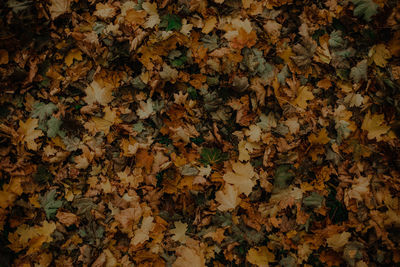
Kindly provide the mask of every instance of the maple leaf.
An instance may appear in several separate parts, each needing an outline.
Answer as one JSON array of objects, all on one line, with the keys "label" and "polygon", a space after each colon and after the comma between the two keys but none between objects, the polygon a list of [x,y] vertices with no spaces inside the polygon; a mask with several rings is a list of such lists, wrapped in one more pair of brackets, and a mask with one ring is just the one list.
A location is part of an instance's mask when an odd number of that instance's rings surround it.
[{"label": "maple leaf", "polygon": [[247,261],[259,267],[268,267],[270,262],[274,262],[275,258],[274,254],[270,252],[268,248],[264,246],[260,247],[250,248],[246,256]]},{"label": "maple leaf", "polygon": [[361,127],[362,130],[366,130],[368,133],[367,137],[369,138],[367,139],[374,139],[374,138],[378,141],[382,141],[382,135],[386,134],[390,129],[390,126],[387,126],[384,119],[384,114],[375,114],[371,116],[371,114],[369,110],[368,112],[365,116]]},{"label": "maple leaf", "polygon": [[106,4],[98,3],[96,5],[96,11],[92,14],[98,17],[103,19],[110,18],[114,17],[116,13],[116,8],[107,3]]},{"label": "maple leaf", "polygon": [[235,209],[238,204],[239,204],[241,199],[238,197],[239,193],[235,186],[229,184],[225,184],[224,189],[223,191],[217,191],[215,195],[216,196],[215,200],[221,204],[218,206],[218,210],[222,211],[226,211]]},{"label": "maple leaf", "polygon": [[51,5],[49,8],[50,13],[53,20],[65,13],[70,11],[70,4],[71,0],[51,0]]},{"label": "maple leaf", "polygon": [[56,200],[56,196],[57,192],[56,189],[54,189],[49,191],[42,197],[41,198],[40,203],[41,201],[41,206],[44,208],[46,215],[47,218],[49,219],[53,217],[57,212],[58,208],[59,208],[63,205],[63,201],[61,200]]},{"label": "maple leaf", "polygon": [[37,150],[39,145],[35,142],[35,139],[41,136],[43,136],[43,132],[40,130],[35,130],[38,126],[38,121],[40,120],[36,119],[28,118],[26,122],[25,122],[20,121],[19,123],[20,127],[17,132],[21,135],[22,139],[22,141],[26,143],[28,149],[34,150],[35,151]]},{"label": "maple leaf", "polygon": [[351,199],[352,198],[353,198],[359,201],[363,201],[363,197],[367,195],[370,191],[369,187],[370,183],[370,178],[366,177],[359,177],[355,182],[352,186],[351,189],[347,190],[348,197]]},{"label": "maple leaf", "polygon": [[76,215],[72,213],[68,212],[62,212],[58,211],[56,217],[60,222],[68,227],[69,226],[74,225],[72,224],[78,225],[79,217]]},{"label": "maple leaf", "polygon": [[356,82],[358,83],[359,82],[362,80],[366,80],[367,78],[368,63],[367,59],[360,61],[355,67],[351,68],[350,77],[351,78]]},{"label": "maple leaf", "polygon": [[251,142],[258,142],[260,140],[261,136],[261,128],[257,125],[250,125],[248,130],[247,128],[245,131],[245,133],[248,137],[248,140]]},{"label": "maple leaf", "polygon": [[327,131],[324,127],[318,134],[318,136],[316,136],[313,132],[308,138],[309,142],[312,144],[319,144],[323,145],[328,143],[330,141],[330,137],[329,139]]},{"label": "maple leaf", "polygon": [[327,242],[328,246],[332,248],[336,251],[340,251],[340,249],[344,247],[348,242],[351,235],[349,232],[343,232],[341,233],[335,234],[327,238]]},{"label": "maple leaf", "polygon": [[356,6],[353,12],[355,16],[360,17],[369,22],[371,19],[371,17],[377,14],[377,10],[379,6],[379,5],[372,0],[351,0],[352,3]]},{"label": "maple leaf", "polygon": [[185,234],[186,233],[188,224],[184,223],[183,223],[180,221],[176,221],[175,223],[174,221],[175,228],[171,230],[170,231],[171,234],[173,234],[172,239],[175,241],[182,242],[180,243],[185,243],[187,238]]},{"label": "maple leaf", "polygon": [[255,175],[255,173],[252,166],[249,162],[245,164],[238,162],[234,162],[236,163],[232,163],[232,166],[233,172],[229,172],[225,174],[224,173],[223,179],[228,183],[235,185],[240,193],[244,193],[248,196],[252,191],[252,189],[255,184],[255,183],[252,179]]},{"label": "maple leaf", "polygon": [[154,112],[153,107],[153,103],[151,99],[150,97],[146,102],[140,100],[139,107],[137,110],[137,115],[138,115],[140,119],[146,119],[150,117]]},{"label": "maple leaf", "polygon": [[137,245],[149,239],[149,233],[152,229],[154,225],[153,220],[155,219],[151,216],[150,216],[143,218],[141,228],[136,230],[134,234],[134,237],[131,242],[136,246]]},{"label": "maple leaf", "polygon": [[82,52],[78,49],[74,49],[70,50],[65,58],[65,63],[69,68],[73,63],[74,59],[78,61],[81,61],[82,59]]},{"label": "maple leaf", "polygon": [[145,28],[152,28],[156,25],[160,23],[160,19],[157,10],[157,6],[156,2],[153,3],[145,2],[143,4],[142,2],[142,7],[150,16],[146,21],[144,25]]},{"label": "maple leaf", "polygon": [[204,27],[202,29],[202,33],[207,34],[211,32],[215,27],[217,23],[217,18],[214,16],[212,16],[206,20],[204,24]]},{"label": "maple leaf", "polygon": [[216,148],[203,148],[200,154],[201,157],[200,162],[202,162],[205,166],[210,165],[218,164],[227,159],[227,155],[226,153],[222,153],[222,151]]},{"label": "maple leaf", "polygon": [[187,266],[196,267],[206,267],[204,254],[203,252],[199,245],[195,241],[190,239],[187,246],[181,246],[176,249],[176,253],[177,257],[176,261],[172,264],[172,267],[189,267]]},{"label": "maple leaf", "polygon": [[381,67],[385,67],[387,63],[387,59],[389,59],[391,58],[391,54],[384,44],[380,44],[373,46],[370,50],[368,55],[369,55],[377,66]]},{"label": "maple leaf", "polygon": [[85,89],[86,97],[83,98],[84,101],[90,105],[97,103],[101,104],[102,105],[106,105],[112,101],[114,97],[112,95],[113,87],[107,84],[105,84],[100,80],[93,80],[93,82]]},{"label": "maple leaf", "polygon": [[43,243],[47,242],[51,242],[53,240],[51,234],[56,230],[56,224],[53,222],[49,223],[48,221],[44,221],[41,226],[35,225],[33,228],[25,224],[20,225],[15,232],[8,235],[8,240],[12,243],[8,246],[14,251],[17,252],[25,248],[29,247],[28,252],[27,250],[27,255],[33,254],[35,252],[39,250]]},{"label": "maple leaf", "polygon": [[296,99],[293,102],[292,100],[292,104],[299,107],[303,109],[306,109],[307,107],[307,101],[309,100],[313,100],[314,98],[314,96],[312,92],[311,93],[311,88],[308,86],[300,86]]}]

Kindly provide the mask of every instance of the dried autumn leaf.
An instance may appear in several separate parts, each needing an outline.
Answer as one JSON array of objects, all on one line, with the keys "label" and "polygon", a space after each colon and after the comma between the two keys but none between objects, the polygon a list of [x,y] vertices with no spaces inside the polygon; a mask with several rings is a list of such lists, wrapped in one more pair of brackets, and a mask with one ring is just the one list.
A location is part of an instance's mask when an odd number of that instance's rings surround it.
[{"label": "dried autumn leaf", "polygon": [[252,179],[255,175],[255,173],[252,166],[249,162],[245,164],[238,162],[236,162],[232,164],[232,166],[233,172],[229,172],[225,174],[224,173],[223,179],[228,183],[235,185],[240,193],[244,193],[248,196],[250,194],[255,183]]},{"label": "dried autumn leaf", "polygon": [[182,242],[180,243],[185,243],[187,238],[185,234],[186,233],[188,224],[180,222],[181,221],[176,221],[175,223],[174,221],[175,228],[171,230],[170,231],[171,234],[173,234],[172,239],[175,241]]},{"label": "dried autumn leaf", "polygon": [[223,191],[217,191],[215,195],[216,196],[215,200],[221,204],[218,206],[218,210],[222,211],[226,211],[235,209],[240,202],[240,198],[238,197],[239,193],[235,186],[229,184],[225,184],[224,189]]},{"label": "dried autumn leaf", "polygon": [[246,256],[247,261],[259,267],[268,267],[270,262],[274,262],[275,258],[274,254],[269,251],[267,247],[264,246],[260,247],[250,248]]},{"label": "dried autumn leaf", "polygon": [[36,119],[28,118],[26,122],[22,122],[22,121],[19,122],[20,128],[18,129],[18,133],[19,133],[22,139],[22,141],[26,143],[28,149],[34,150],[35,152],[38,148],[38,144],[35,141],[35,139],[41,136],[43,136],[43,132],[40,130],[35,130],[38,126],[38,121],[40,120]]},{"label": "dried autumn leaf", "polygon": [[217,23],[217,18],[214,16],[213,16],[209,18],[205,21],[204,27],[202,29],[202,33],[207,34],[211,32],[215,27]]},{"label": "dried autumn leaf", "polygon": [[70,0],[51,0],[51,5],[49,8],[50,13],[53,20],[65,13],[70,11]]},{"label": "dried autumn leaf", "polygon": [[135,231],[134,236],[134,237],[132,240],[133,245],[135,245],[135,246],[149,239],[149,233],[152,229],[154,225],[153,220],[155,219],[151,216],[149,216],[144,218],[143,217],[141,228]]},{"label": "dried autumn leaf", "polygon": [[[177,257],[176,261],[172,264],[172,267],[189,267],[187,266],[196,267],[205,267],[205,257],[203,252],[200,248],[199,245],[190,244],[190,246],[181,246],[176,249],[176,253]],[[190,242],[193,243],[195,242]]]},{"label": "dried autumn leaf", "polygon": [[296,99],[293,102],[292,100],[292,104],[299,107],[303,109],[306,109],[307,107],[307,101],[309,100],[313,100],[314,98],[314,96],[312,92],[311,93],[311,88],[308,86],[300,86]]},{"label": "dried autumn leaf", "polygon": [[329,139],[327,131],[324,127],[318,134],[318,136],[316,136],[313,132],[308,138],[309,142],[312,144],[319,144],[323,145],[328,143],[330,141],[330,137]]},{"label": "dried autumn leaf", "polygon": [[114,97],[112,96],[113,88],[108,84],[106,84],[99,80],[93,80],[93,82],[85,89],[86,97],[83,98],[84,101],[90,105],[97,103],[101,104],[102,105],[106,105],[112,101]]},{"label": "dried autumn leaf", "polygon": [[51,235],[56,228],[56,224],[53,222],[49,223],[48,221],[44,221],[42,226],[35,225],[33,228],[25,224],[20,225],[15,232],[8,234],[8,240],[12,243],[8,246],[14,251],[17,252],[23,249],[28,248],[27,255],[31,254],[39,250],[43,243],[47,242],[51,242],[53,240]]},{"label": "dried autumn leaf", "polygon": [[371,57],[375,64],[380,67],[385,67],[387,63],[387,60],[391,58],[391,54],[384,44],[379,44],[372,47],[369,52],[369,57]]},{"label": "dried autumn leaf", "polygon": [[384,119],[384,114],[377,114],[371,115],[370,111],[368,111],[368,112],[365,116],[362,124],[361,129],[367,131],[368,135],[367,134],[368,139],[372,139],[376,138],[377,142],[382,140],[382,135],[386,134],[390,129],[390,127],[386,125],[386,123]]},{"label": "dried autumn leaf", "polygon": [[77,224],[79,220],[79,217],[76,215],[72,213],[68,212],[64,212],[58,211],[56,216],[59,221],[63,224],[67,226],[67,227],[73,225],[73,224]]},{"label": "dried autumn leaf", "polygon": [[153,107],[153,103],[151,99],[150,97],[146,102],[140,100],[139,107],[137,110],[137,115],[138,115],[140,119],[146,119],[150,117],[154,112]]},{"label": "dried autumn leaf", "polygon": [[108,3],[104,4],[100,3],[97,3],[96,6],[96,11],[92,14],[98,17],[103,19],[110,18],[114,17],[116,13],[116,8],[111,5]]},{"label": "dried autumn leaf", "polygon": [[327,238],[327,242],[328,246],[332,248],[336,251],[340,251],[348,242],[351,235],[349,232],[343,232],[339,234],[335,234]]}]

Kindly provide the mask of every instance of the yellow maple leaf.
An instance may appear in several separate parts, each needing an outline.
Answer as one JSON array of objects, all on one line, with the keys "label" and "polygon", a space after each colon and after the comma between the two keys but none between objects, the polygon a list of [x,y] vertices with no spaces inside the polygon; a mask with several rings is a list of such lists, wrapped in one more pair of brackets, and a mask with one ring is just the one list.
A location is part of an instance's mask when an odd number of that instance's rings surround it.
[{"label": "yellow maple leaf", "polygon": [[205,261],[205,257],[203,249],[202,250],[199,244],[198,245],[199,242],[192,239],[190,239],[186,242],[190,243],[186,246],[181,246],[176,249],[176,253],[177,257],[176,261],[171,265],[174,267],[189,267],[187,266],[196,267],[204,267],[206,266]]},{"label": "yellow maple leaf", "polygon": [[387,133],[390,129],[390,127],[386,125],[385,121],[384,120],[384,114],[375,114],[371,116],[371,114],[369,110],[368,112],[365,116],[361,127],[362,130],[366,130],[368,133],[367,137],[369,138],[367,139],[372,139],[376,138],[377,142],[382,140],[382,135]]},{"label": "yellow maple leaf", "polygon": [[251,164],[249,163],[244,164],[239,162],[237,162],[232,164],[232,166],[233,172],[229,172],[225,174],[224,173],[223,179],[228,183],[235,185],[240,193],[244,193],[248,196],[250,194],[255,183],[252,179],[254,177],[255,173]]},{"label": "yellow maple leaf", "polygon": [[205,21],[204,26],[202,30],[202,33],[208,34],[209,33],[214,29],[217,23],[217,20],[215,16],[213,16],[211,17]]},{"label": "yellow maple leaf", "polygon": [[79,61],[82,60],[82,52],[78,49],[73,49],[71,50],[70,50],[65,58],[65,63],[68,67],[72,65],[73,64],[73,60],[75,59]]},{"label": "yellow maple leaf", "polygon": [[134,234],[134,237],[131,242],[136,246],[137,245],[144,242],[149,239],[149,233],[152,229],[154,225],[153,220],[155,219],[151,216],[149,216],[144,218],[143,217],[141,228],[136,230]]},{"label": "yellow maple leaf", "polygon": [[225,184],[224,189],[223,191],[217,191],[215,200],[221,204],[218,206],[218,210],[222,211],[226,211],[230,210],[235,209],[238,204],[239,204],[241,199],[238,197],[239,193],[235,186],[229,184]]},{"label": "yellow maple leaf", "polygon": [[292,104],[301,108],[304,109],[307,107],[307,102],[308,100],[312,100],[314,99],[314,95],[312,94],[311,89],[309,86],[300,86],[296,99],[292,101]]},{"label": "yellow maple leaf", "polygon": [[87,96],[82,99],[87,103],[91,105],[92,104],[98,103],[102,105],[106,105],[111,102],[114,98],[112,94],[113,88],[113,87],[109,85],[111,84],[105,83],[101,80],[93,80],[93,81],[85,90],[86,95]]},{"label": "yellow maple leaf", "polygon": [[34,119],[30,118],[25,122],[20,121],[19,123],[20,127],[17,132],[21,135],[22,139],[22,141],[26,143],[27,144],[27,148],[35,151],[38,149],[38,145],[35,141],[35,139],[41,136],[43,136],[43,132],[40,130],[35,130],[38,126],[38,119]]},{"label": "yellow maple leaf", "polygon": [[51,5],[49,8],[50,13],[53,20],[57,18],[59,16],[65,13],[70,11],[70,0],[51,0]]},{"label": "yellow maple leaf", "polygon": [[170,231],[171,234],[173,234],[172,238],[174,241],[178,241],[182,243],[185,243],[187,238],[185,234],[187,230],[188,224],[180,222],[181,221],[176,221],[175,223],[174,221],[175,228],[171,230]]},{"label": "yellow maple leaf", "polygon": [[268,267],[270,262],[274,262],[275,260],[274,254],[269,251],[267,247],[263,246],[259,247],[251,248],[248,252],[246,256],[247,261],[259,267]]},{"label": "yellow maple leaf", "polygon": [[45,220],[41,226],[37,226],[31,227],[25,224],[20,225],[15,232],[8,235],[8,240],[12,243],[8,246],[14,251],[17,252],[28,247],[27,255],[34,253],[39,250],[43,243],[52,241],[51,235],[56,228],[56,224],[53,222],[50,223]]},{"label": "yellow maple leaf", "polygon": [[387,63],[387,60],[391,58],[391,54],[384,44],[379,44],[372,47],[369,52],[369,57],[371,57],[375,64],[380,67],[384,67]]},{"label": "yellow maple leaf", "polygon": [[338,251],[344,246],[348,243],[348,241],[351,236],[352,235],[348,232],[344,232],[336,234],[335,234],[327,238],[327,242],[328,246],[332,248],[336,251]]},{"label": "yellow maple leaf", "polygon": [[309,142],[312,144],[319,144],[323,145],[328,143],[330,140],[330,138],[328,136],[327,131],[324,127],[318,134],[318,136],[316,136],[313,132],[308,138]]}]

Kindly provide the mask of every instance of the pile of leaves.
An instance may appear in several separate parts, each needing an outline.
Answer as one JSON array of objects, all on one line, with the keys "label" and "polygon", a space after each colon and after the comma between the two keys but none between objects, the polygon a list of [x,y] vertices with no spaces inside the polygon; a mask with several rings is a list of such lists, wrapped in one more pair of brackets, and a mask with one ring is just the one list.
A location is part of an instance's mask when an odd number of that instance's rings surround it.
[{"label": "pile of leaves", "polygon": [[393,0],[300,1],[290,0],[48,0],[3,0],[0,5],[0,257],[4,266],[194,266],[394,266],[400,264],[400,2]]}]

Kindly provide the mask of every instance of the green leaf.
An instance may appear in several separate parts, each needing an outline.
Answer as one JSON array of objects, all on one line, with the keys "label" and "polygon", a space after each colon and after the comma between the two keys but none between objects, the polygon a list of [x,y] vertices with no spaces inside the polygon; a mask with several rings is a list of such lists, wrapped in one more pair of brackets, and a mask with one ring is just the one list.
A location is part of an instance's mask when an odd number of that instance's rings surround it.
[{"label": "green leaf", "polygon": [[378,12],[377,10],[379,6],[372,0],[351,0],[354,5],[356,6],[353,12],[354,15],[358,17],[361,17],[368,22],[370,21],[372,16],[376,15]]},{"label": "green leaf", "polygon": [[328,42],[329,42],[330,47],[335,48],[341,48],[346,46],[345,40],[342,37],[342,32],[338,30],[335,31],[334,31],[330,34],[330,38]]},{"label": "green leaf", "polygon": [[47,136],[51,138],[55,137],[58,135],[62,137],[66,136],[64,132],[60,130],[60,128],[63,122],[53,116],[47,122]]},{"label": "green leaf", "polygon": [[188,58],[184,55],[180,57],[175,59],[171,62],[171,66],[176,67],[180,67],[184,65],[187,59]]},{"label": "green leaf", "polygon": [[177,30],[178,32],[181,28],[182,26],[181,18],[178,16],[174,14],[169,14],[164,16],[160,25],[162,28],[162,26],[166,27],[166,31]]},{"label": "green leaf", "polygon": [[294,176],[294,175],[291,171],[291,165],[279,165],[275,172],[274,181],[274,187],[281,189],[287,188],[289,185],[289,184]]},{"label": "green leaf", "polygon": [[324,197],[315,192],[312,192],[311,195],[303,199],[303,203],[306,207],[310,207],[317,208],[322,206],[322,203],[324,199]]},{"label": "green leaf", "polygon": [[140,133],[145,129],[143,124],[142,122],[138,122],[134,124],[133,125],[133,130],[139,133]]},{"label": "green leaf", "polygon": [[57,212],[58,208],[59,208],[63,205],[63,201],[61,200],[56,200],[56,189],[54,189],[52,190],[47,192],[44,196],[45,197],[41,197],[40,201],[41,205],[44,209],[46,214],[47,219],[50,219],[54,217]]},{"label": "green leaf", "polygon": [[33,106],[33,110],[31,114],[31,117],[34,118],[39,118],[39,121],[43,121],[45,120],[56,111],[58,110],[57,106],[55,104],[51,103],[47,104],[40,102],[36,102]]},{"label": "green leaf", "polygon": [[350,76],[354,81],[358,83],[359,82],[362,80],[367,80],[367,70],[368,66],[367,59],[363,59],[365,60],[360,61],[356,66],[351,69]]},{"label": "green leaf", "polygon": [[203,148],[200,155],[201,157],[200,162],[202,162],[205,166],[210,165],[221,163],[222,161],[227,160],[228,156],[227,153],[222,153],[221,150],[220,150],[216,148]]}]

